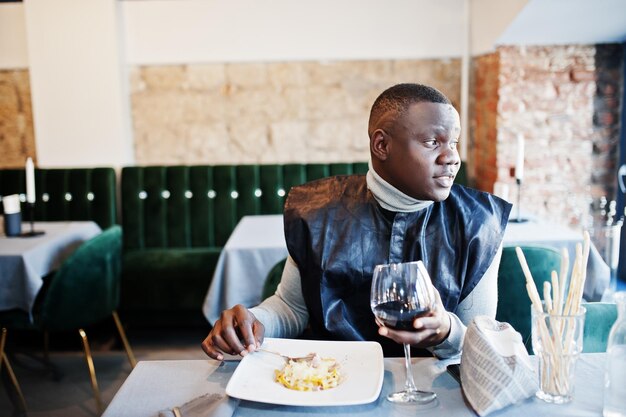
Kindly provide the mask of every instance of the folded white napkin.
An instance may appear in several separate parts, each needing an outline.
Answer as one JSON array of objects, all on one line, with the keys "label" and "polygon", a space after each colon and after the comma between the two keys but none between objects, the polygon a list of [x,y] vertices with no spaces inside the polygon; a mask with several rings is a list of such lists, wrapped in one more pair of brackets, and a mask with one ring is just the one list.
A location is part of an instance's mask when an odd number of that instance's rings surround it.
[{"label": "folded white napkin", "polygon": [[[186,403],[177,407],[180,413],[181,417],[231,417],[233,414],[240,400],[229,397],[225,394],[211,393],[200,396]],[[160,411],[157,417],[175,417],[174,408]]]},{"label": "folded white napkin", "polygon": [[478,415],[484,416],[494,411],[523,400],[535,394],[538,388],[538,384],[535,369],[523,344],[521,336],[510,324],[497,321],[486,316],[477,316],[470,323],[467,329],[464,341],[460,370],[462,388],[466,398]]}]

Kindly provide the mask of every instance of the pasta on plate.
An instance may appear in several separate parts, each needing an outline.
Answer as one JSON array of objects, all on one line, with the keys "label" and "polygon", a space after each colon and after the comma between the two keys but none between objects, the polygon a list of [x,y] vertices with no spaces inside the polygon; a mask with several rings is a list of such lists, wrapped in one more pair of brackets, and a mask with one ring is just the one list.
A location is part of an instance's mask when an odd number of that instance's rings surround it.
[{"label": "pasta on plate", "polygon": [[333,358],[322,358],[316,354],[312,354],[305,358],[295,359],[289,359],[283,368],[275,371],[275,381],[281,384],[287,388],[299,391],[317,391],[330,389],[336,387],[340,382],[341,373],[338,362]]}]

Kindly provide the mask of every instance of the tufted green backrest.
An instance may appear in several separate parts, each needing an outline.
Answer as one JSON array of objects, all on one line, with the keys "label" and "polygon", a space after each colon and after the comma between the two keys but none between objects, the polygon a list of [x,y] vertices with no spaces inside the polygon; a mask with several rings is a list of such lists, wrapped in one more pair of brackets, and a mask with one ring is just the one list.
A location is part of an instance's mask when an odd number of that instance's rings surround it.
[{"label": "tufted green backrest", "polygon": [[[102,168],[79,168],[35,169],[35,187],[36,191],[35,220],[44,221],[77,220],[94,220],[103,230],[116,224],[116,178],[114,168],[104,167]],[[25,169],[2,169],[0,173],[0,196],[19,194],[25,202],[26,185]],[[25,206],[21,211],[25,214]],[[3,207],[0,203],[0,213]]]},{"label": "tufted green backrest", "polygon": [[282,213],[285,196],[292,186],[316,179],[338,174],[366,173],[368,163],[334,163],[330,164],[242,165],[152,166],[140,167],[136,166],[123,168],[121,179],[122,219],[125,250],[145,248],[185,248],[215,246],[223,246],[238,222],[245,215]]}]

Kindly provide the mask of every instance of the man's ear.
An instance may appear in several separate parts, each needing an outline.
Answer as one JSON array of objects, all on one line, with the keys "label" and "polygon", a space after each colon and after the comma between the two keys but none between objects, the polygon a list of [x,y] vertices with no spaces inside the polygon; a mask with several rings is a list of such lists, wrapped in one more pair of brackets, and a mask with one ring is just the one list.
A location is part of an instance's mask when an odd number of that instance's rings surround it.
[{"label": "man's ear", "polygon": [[380,129],[376,129],[372,134],[370,138],[370,149],[372,156],[380,160],[386,160],[388,156],[390,143],[389,142],[390,137],[384,130]]}]

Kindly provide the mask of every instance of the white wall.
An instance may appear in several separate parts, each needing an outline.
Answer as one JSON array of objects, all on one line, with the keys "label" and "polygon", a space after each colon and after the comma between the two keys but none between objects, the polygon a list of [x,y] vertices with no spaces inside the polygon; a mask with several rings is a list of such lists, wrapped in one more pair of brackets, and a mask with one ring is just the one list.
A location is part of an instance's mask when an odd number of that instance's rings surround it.
[{"label": "white wall", "polygon": [[463,0],[395,0],[391,3],[377,0],[317,0],[313,2],[286,0],[157,0],[153,1],[128,1],[122,3],[127,35],[127,61],[132,64],[149,64],[250,61],[390,59],[445,57],[456,57],[461,54]]},{"label": "white wall", "polygon": [[123,75],[117,29],[117,0],[25,0],[24,5],[36,146],[39,165],[47,167],[75,166],[124,165],[132,162],[132,141],[130,135],[130,113],[128,107],[128,95],[124,88],[126,76]]},{"label": "white wall", "polygon": [[471,51],[473,55],[480,55],[494,51],[496,41],[520,12],[527,4],[529,0],[471,0],[471,6],[470,16],[471,26]]},{"label": "white wall", "polygon": [[[463,0],[396,0],[389,2],[374,0],[319,0],[308,4],[292,0],[146,0],[142,1],[118,1],[122,16],[116,23],[121,25],[126,64],[172,64],[202,62],[296,60],[311,60],[457,57],[461,55],[464,36],[462,29]],[[587,44],[624,41],[626,32],[626,0],[469,0],[471,9],[471,54],[476,55],[492,51],[496,44],[579,43]],[[0,69],[28,68],[24,3],[0,3]],[[54,12],[47,19],[54,24],[57,14],[63,15],[64,0],[48,0]]]},{"label": "white wall", "polygon": [[0,5],[0,69],[14,69],[27,68],[28,64],[24,10],[22,3],[4,3]]},{"label": "white wall", "polygon": [[[121,28],[126,63],[135,65],[154,64],[173,64],[203,62],[302,60],[388,59],[405,59],[458,57],[462,54],[463,30],[463,0],[395,0],[391,2],[381,2],[377,0],[319,0],[308,5],[292,0],[147,0],[143,1],[118,1],[122,13],[117,23]],[[26,22],[23,17],[25,4],[0,2],[0,69],[28,67],[26,36]],[[52,11],[48,18],[49,25],[61,27],[65,4],[72,3],[65,0],[48,0]],[[480,31],[483,25],[472,30]]]}]

